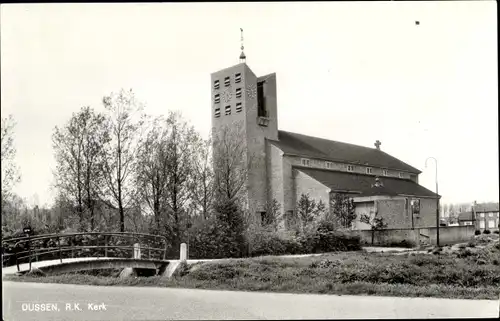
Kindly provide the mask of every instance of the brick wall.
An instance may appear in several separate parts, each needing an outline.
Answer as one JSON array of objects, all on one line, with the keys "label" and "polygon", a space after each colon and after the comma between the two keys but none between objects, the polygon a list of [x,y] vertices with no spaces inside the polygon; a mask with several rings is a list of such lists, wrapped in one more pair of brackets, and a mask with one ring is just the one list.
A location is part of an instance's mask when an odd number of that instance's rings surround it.
[{"label": "brick wall", "polygon": [[283,153],[280,149],[273,145],[268,143],[266,147],[267,155],[267,183],[269,187],[268,192],[268,201],[275,199],[280,203],[280,209],[281,213],[285,213],[285,208],[283,179],[284,175],[283,164]]},{"label": "brick wall", "polygon": [[436,227],[436,199],[422,198],[420,200],[420,215],[417,217],[415,217],[414,224],[415,227]]},{"label": "brick wall", "polygon": [[411,228],[412,224],[410,212],[407,210],[405,198],[390,198],[385,200],[378,200],[375,202],[378,210],[377,215],[378,217],[382,217],[387,224],[388,224],[387,228]]},{"label": "brick wall", "polygon": [[322,201],[325,205],[327,212],[329,208],[330,189],[326,186],[317,181],[311,177],[296,169],[294,169],[295,177],[296,199],[299,200],[302,194],[308,195],[317,202]]}]

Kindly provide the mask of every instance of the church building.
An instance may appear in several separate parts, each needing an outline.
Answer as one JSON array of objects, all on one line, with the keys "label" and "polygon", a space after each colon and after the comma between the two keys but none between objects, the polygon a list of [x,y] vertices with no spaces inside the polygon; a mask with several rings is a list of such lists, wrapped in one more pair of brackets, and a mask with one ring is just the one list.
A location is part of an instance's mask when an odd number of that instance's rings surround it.
[{"label": "church building", "polygon": [[277,79],[275,73],[257,77],[246,63],[245,55],[242,50],[239,64],[211,74],[211,107],[212,127],[214,131],[225,126],[241,126],[242,140],[252,161],[248,173],[246,193],[251,211],[264,218],[266,205],[274,199],[278,201],[285,218],[284,223],[285,229],[289,225],[298,201],[302,194],[308,194],[310,198],[323,202],[328,208],[335,193],[341,193],[351,196],[355,202],[357,217],[351,228],[358,229],[370,229],[369,225],[358,221],[362,214],[382,216],[390,228],[436,227],[436,194],[418,184],[418,179],[421,171],[382,151],[380,142],[376,141],[373,147],[366,147],[289,132],[278,129]]}]

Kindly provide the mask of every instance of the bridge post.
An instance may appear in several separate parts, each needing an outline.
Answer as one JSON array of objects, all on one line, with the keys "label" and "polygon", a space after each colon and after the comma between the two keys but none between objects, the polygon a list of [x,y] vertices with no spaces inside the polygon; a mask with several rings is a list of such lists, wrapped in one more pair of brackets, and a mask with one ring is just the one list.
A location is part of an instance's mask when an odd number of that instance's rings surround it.
[{"label": "bridge post", "polygon": [[58,243],[59,253],[60,262],[62,263],[62,256],[61,249],[60,238],[58,235],[57,239]]},{"label": "bridge post", "polygon": [[29,269],[31,272],[32,262],[31,245],[30,235],[28,235],[28,242],[29,258]]},{"label": "bridge post", "polygon": [[182,262],[186,262],[187,258],[187,244],[185,243],[181,243],[180,248],[180,261]]},{"label": "bridge post", "polygon": [[105,242],[104,255],[106,258],[108,255],[108,237],[106,234],[104,238]]},{"label": "bridge post", "polygon": [[136,259],[140,259],[141,257],[140,245],[139,243],[135,243],[134,246],[133,258]]}]

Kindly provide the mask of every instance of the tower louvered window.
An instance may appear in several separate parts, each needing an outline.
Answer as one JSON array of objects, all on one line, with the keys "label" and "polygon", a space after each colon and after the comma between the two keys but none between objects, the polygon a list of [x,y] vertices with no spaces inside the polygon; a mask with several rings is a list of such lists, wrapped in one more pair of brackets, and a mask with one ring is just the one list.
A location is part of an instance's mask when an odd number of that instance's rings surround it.
[{"label": "tower louvered window", "polygon": [[214,83],[214,89],[219,89],[220,86],[219,81],[220,80],[215,80]]},{"label": "tower louvered window", "polygon": [[225,87],[229,87],[230,85],[230,77],[225,77],[224,83],[225,85]]},{"label": "tower louvered window", "polygon": [[229,105],[228,104],[225,108],[225,115],[230,115],[231,113],[231,106]]},{"label": "tower louvered window", "polygon": [[241,112],[242,110],[242,103],[240,102],[236,104],[236,112]]},{"label": "tower louvered window", "polygon": [[220,103],[220,94],[216,94],[214,100],[214,101],[216,104]]},{"label": "tower louvered window", "polygon": [[220,109],[218,106],[215,110],[215,116],[216,118],[220,117]]},{"label": "tower louvered window", "polygon": [[242,94],[242,90],[241,88],[237,88],[236,91],[236,98],[241,98]]},{"label": "tower louvered window", "polygon": [[235,83],[240,83],[241,81],[241,73],[236,73],[235,76]]}]

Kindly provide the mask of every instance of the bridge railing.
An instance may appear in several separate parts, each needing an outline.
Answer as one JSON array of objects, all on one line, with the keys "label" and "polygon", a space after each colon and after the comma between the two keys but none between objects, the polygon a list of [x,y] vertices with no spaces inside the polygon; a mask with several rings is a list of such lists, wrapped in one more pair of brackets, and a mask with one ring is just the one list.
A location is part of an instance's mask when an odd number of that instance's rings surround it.
[{"label": "bridge railing", "polygon": [[[56,234],[49,234],[12,238],[2,240],[2,265],[5,266],[5,261],[16,265],[19,272],[19,264],[27,259],[30,265],[30,270],[33,259],[38,260],[39,257],[50,255],[53,260],[55,254],[62,264],[63,254],[70,252],[73,258],[75,252],[79,253],[94,250],[94,257],[96,252],[103,252],[103,257],[108,257],[109,249],[130,250],[134,250],[133,244],[129,245],[124,245],[119,241],[114,244],[111,241],[113,237],[133,239],[140,244],[141,251],[144,251],[147,255],[148,259],[152,259],[152,252],[154,257],[165,259],[168,247],[166,236],[155,235],[142,233],[124,232],[82,232],[78,233]],[[104,243],[100,245],[73,245],[75,242],[88,243],[93,241]],[[67,239],[67,244],[61,245],[61,239]],[[84,239],[91,236],[96,236],[96,240]],[[12,253],[4,253],[6,249],[14,252]],[[163,243],[163,247],[158,247],[158,243]],[[76,242],[75,238],[83,238]],[[145,239],[150,242],[140,242]],[[39,243],[43,243],[41,247]],[[34,245],[40,246],[38,248]]]}]

